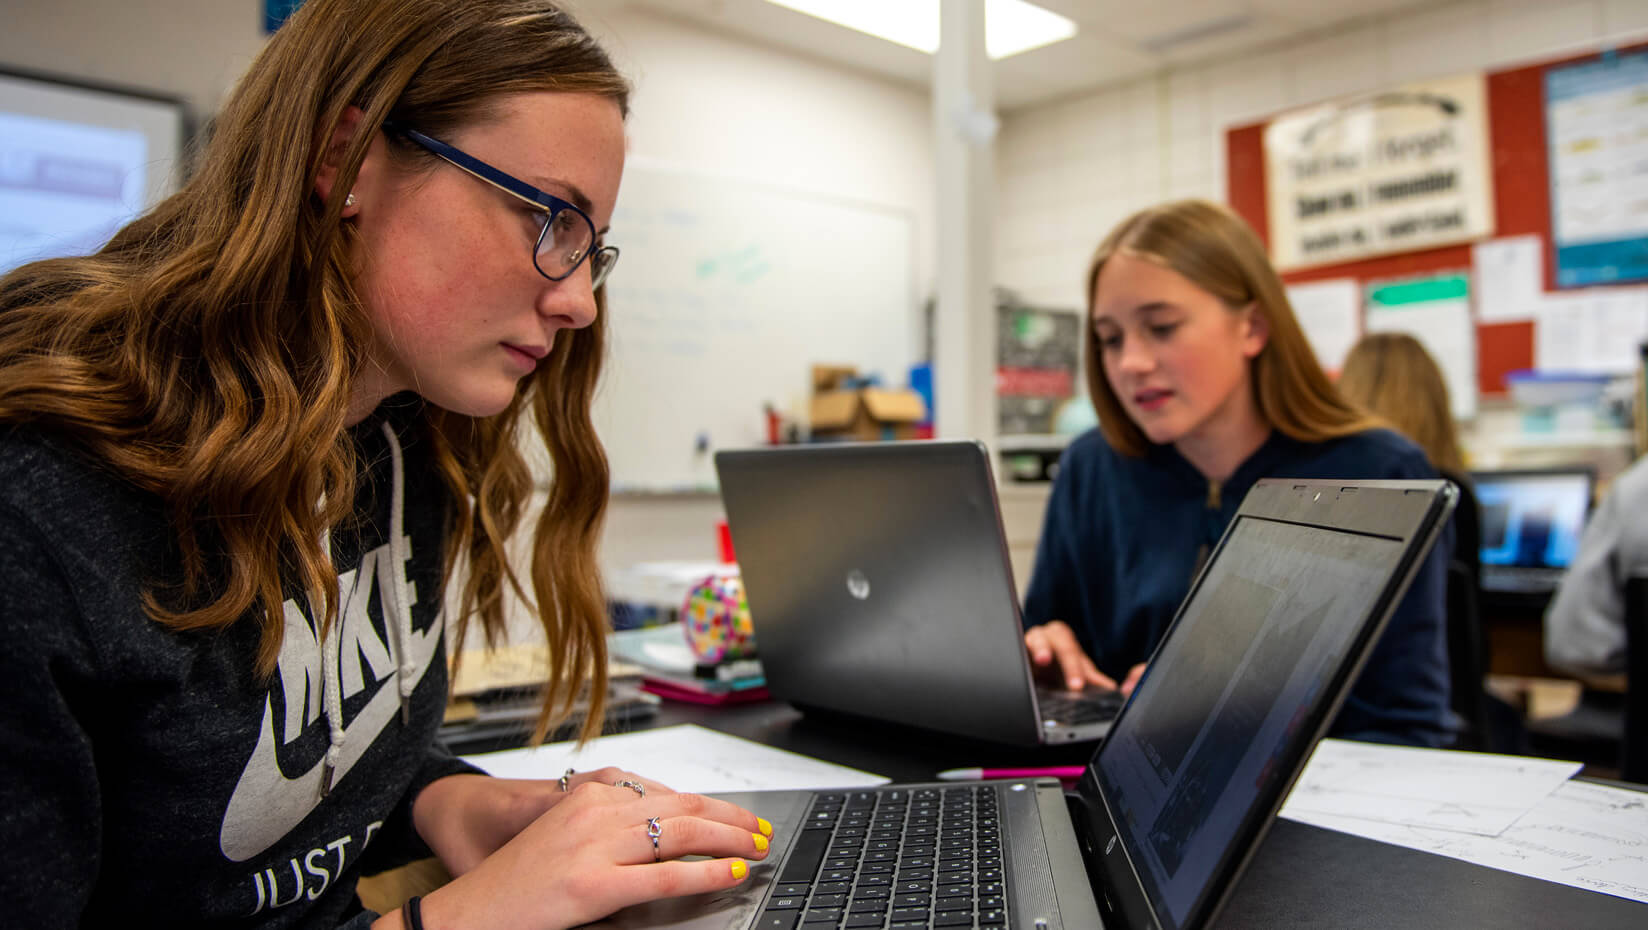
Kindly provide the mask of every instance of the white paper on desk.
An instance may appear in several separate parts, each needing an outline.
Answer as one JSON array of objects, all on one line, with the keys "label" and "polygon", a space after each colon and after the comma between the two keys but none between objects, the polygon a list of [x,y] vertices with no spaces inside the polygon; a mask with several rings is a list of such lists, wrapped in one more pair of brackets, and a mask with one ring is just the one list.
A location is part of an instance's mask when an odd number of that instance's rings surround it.
[{"label": "white paper on desk", "polygon": [[1565,783],[1497,837],[1305,812],[1285,813],[1290,819],[1510,872],[1648,903],[1648,793],[1572,781]]},{"label": "white paper on desk", "polygon": [[783,790],[873,786],[889,783],[888,778],[781,750],[690,724],[600,737],[578,751],[574,742],[551,743],[539,747],[465,756],[465,760],[498,777],[558,779],[568,766],[584,771],[613,765],[665,784],[678,791],[701,793],[756,790]]},{"label": "white paper on desk", "polygon": [[1528,235],[1479,242],[1473,247],[1474,293],[1478,321],[1488,323],[1535,319],[1544,295],[1544,245],[1539,235]]},{"label": "white paper on desk", "polygon": [[1581,769],[1581,764],[1535,758],[1391,746],[1327,738],[1320,742],[1280,812],[1284,816],[1309,813],[1458,831],[1488,836],[1498,835]]},{"label": "white paper on desk", "polygon": [[1346,356],[1360,335],[1361,299],[1360,284],[1354,279],[1346,278],[1292,285],[1286,288],[1288,300],[1322,367],[1329,372],[1336,372],[1343,366]]}]

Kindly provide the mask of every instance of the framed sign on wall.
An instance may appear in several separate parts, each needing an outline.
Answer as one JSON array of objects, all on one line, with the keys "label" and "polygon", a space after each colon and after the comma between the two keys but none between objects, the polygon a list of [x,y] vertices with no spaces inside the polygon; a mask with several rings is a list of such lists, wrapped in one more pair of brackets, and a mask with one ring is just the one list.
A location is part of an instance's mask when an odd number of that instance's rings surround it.
[{"label": "framed sign on wall", "polygon": [[1264,153],[1272,261],[1283,271],[1471,240],[1492,234],[1494,222],[1485,88],[1480,75],[1417,83],[1287,113],[1271,121],[1264,129]]}]

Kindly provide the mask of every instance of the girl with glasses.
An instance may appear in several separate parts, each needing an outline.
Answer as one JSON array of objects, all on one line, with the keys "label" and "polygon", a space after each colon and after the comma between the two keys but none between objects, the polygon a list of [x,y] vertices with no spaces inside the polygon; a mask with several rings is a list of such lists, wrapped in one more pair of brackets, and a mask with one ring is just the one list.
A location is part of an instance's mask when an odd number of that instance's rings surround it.
[{"label": "girl with glasses", "polygon": [[[598,734],[605,690],[605,608],[594,555],[607,497],[608,467],[589,412],[605,346],[602,283],[617,254],[605,241],[622,175],[628,86],[601,47],[552,0],[310,0],[271,39],[224,106],[186,184],[93,255],[31,263],[0,279],[0,613],[9,647],[0,654],[0,880],[10,921],[29,926],[572,927],[645,899],[733,887],[766,852],[771,826],[748,811],[611,769],[536,782],[487,778],[434,745],[447,697],[447,602],[455,641],[503,635],[506,598],[528,604],[550,645],[551,665],[536,741],[587,691],[584,737]],[[357,878],[434,853],[455,879],[381,918],[360,906]],[[519,437],[540,433],[554,473],[540,514]],[[530,559],[516,572],[505,549],[525,536]]]},{"label": "girl with glasses", "polygon": [[[1034,666],[1076,690],[1093,685],[1131,691],[1195,577],[1254,482],[1261,477],[1384,479],[1436,477],[1420,449],[1341,397],[1319,366],[1258,237],[1229,209],[1193,199],[1146,209],[1122,221],[1099,246],[1085,279],[1090,300],[1086,371],[1099,427],[1075,439],[1064,453],[1050,499],[1024,608],[1025,642]],[[1416,577],[1333,727],[1333,735],[1435,746],[1452,740],[1444,617],[1446,557],[1452,546],[1449,530]]]}]

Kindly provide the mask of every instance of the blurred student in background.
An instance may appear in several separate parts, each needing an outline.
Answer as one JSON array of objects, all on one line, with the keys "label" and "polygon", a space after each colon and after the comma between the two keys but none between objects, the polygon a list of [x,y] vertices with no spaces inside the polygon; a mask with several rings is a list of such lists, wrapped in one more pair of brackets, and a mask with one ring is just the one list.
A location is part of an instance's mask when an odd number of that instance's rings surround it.
[{"label": "blurred student in background", "polygon": [[1337,382],[1339,391],[1348,400],[1384,420],[1418,445],[1439,473],[1461,486],[1463,496],[1455,514],[1456,556],[1468,566],[1473,578],[1480,576],[1480,518],[1462,454],[1446,381],[1439,366],[1416,337],[1406,333],[1389,332],[1365,334],[1349,351]]},{"label": "blurred student in background", "polygon": [[[1342,398],[1319,367],[1258,237],[1232,211],[1210,202],[1189,199],[1151,208],[1127,218],[1104,239],[1088,270],[1087,376],[1100,427],[1075,439],[1064,454],[1051,497],[1025,606],[1026,642],[1033,664],[1076,688],[1094,685],[1132,690],[1188,588],[1253,483],[1263,477],[1371,479],[1436,477],[1420,448]],[[1417,576],[1331,730],[1337,736],[1432,746],[1452,740],[1444,630],[1445,537]]]},{"label": "blurred student in background", "polygon": [[1648,458],[1640,459],[1617,477],[1587,523],[1576,556],[1564,576],[1544,618],[1545,655],[1551,666],[1580,677],[1600,677],[1626,671],[1625,588],[1629,579],[1648,576],[1648,509]]},{"label": "blurred student in background", "polygon": [[1449,558],[1447,595],[1449,660],[1453,687],[1452,706],[1462,720],[1462,745],[1495,751],[1518,751],[1526,748],[1517,712],[1482,689],[1488,651],[1479,616],[1481,531],[1479,508],[1463,455],[1446,380],[1439,365],[1418,339],[1407,333],[1387,332],[1364,334],[1347,355],[1336,386],[1346,399],[1379,417],[1418,444],[1434,467],[1461,489],[1453,520],[1454,542]]},{"label": "blurred student in background", "polygon": [[1440,471],[1463,475],[1465,465],[1452,412],[1449,392],[1442,371],[1418,339],[1404,332],[1368,333],[1352,347],[1341,370],[1337,387],[1345,398],[1387,421],[1392,427],[1418,444],[1432,464]]}]

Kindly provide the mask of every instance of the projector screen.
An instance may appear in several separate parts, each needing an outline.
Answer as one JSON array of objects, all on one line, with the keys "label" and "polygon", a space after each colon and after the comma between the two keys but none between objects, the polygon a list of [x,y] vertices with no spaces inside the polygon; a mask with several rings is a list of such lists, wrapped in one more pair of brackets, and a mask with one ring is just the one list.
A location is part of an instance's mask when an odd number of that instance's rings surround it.
[{"label": "projector screen", "polygon": [[183,106],[178,100],[81,86],[0,70],[0,274],[39,258],[90,253],[100,247],[119,227],[176,190],[184,130]]}]

